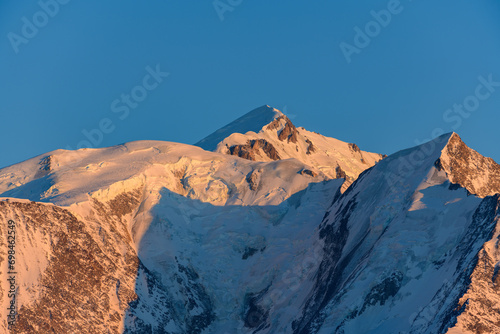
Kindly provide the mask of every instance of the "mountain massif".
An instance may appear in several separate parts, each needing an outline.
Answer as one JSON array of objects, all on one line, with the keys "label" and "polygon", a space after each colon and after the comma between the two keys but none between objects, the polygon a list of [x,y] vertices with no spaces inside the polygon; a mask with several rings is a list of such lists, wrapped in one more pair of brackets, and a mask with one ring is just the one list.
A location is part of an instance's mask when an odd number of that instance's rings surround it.
[{"label": "mountain massif", "polygon": [[266,105],[254,110],[193,145],[159,141],[139,141],[101,149],[57,150],[0,170],[0,277],[1,331],[20,333],[301,333],[500,333],[500,223],[500,165],[471,149],[454,132],[388,156],[362,151],[358,146],[296,127],[283,113]]}]

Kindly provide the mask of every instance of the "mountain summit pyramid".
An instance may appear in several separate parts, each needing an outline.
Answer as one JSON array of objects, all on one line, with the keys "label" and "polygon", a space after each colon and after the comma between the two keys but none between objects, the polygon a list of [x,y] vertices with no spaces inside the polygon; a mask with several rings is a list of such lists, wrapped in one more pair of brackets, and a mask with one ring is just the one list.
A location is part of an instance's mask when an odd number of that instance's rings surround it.
[{"label": "mountain summit pyramid", "polygon": [[246,114],[209,135],[195,144],[194,145],[209,151],[215,151],[219,143],[234,133],[239,133],[243,134],[251,131],[254,132],[259,132],[262,128],[276,119],[284,115],[282,112],[267,105],[265,105],[252,110]]},{"label": "mountain summit pyramid", "polygon": [[225,154],[238,156],[252,161],[268,161],[288,159],[293,158],[309,166],[314,173],[323,174],[327,179],[346,178],[343,191],[356,179],[361,172],[374,165],[385,157],[380,154],[362,151],[356,144],[343,142],[333,138],[326,137],[317,133],[308,131],[301,127],[296,127],[287,116],[278,110],[266,105],[253,110],[195,144],[205,149]]},{"label": "mountain summit pyramid", "polygon": [[461,139],[458,134],[454,133],[450,136],[442,155],[437,162],[438,167],[443,169],[449,175],[450,179],[453,183],[459,184],[473,194],[483,197],[500,193],[500,165],[490,158],[486,158],[474,150],[470,149]]}]

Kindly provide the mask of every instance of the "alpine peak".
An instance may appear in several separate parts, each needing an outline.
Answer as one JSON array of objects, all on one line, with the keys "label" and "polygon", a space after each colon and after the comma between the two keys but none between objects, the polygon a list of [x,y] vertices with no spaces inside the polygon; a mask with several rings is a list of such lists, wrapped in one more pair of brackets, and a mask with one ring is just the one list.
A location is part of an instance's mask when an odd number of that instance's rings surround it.
[{"label": "alpine peak", "polygon": [[302,127],[296,127],[288,117],[280,111],[267,105],[265,105],[250,112],[198,142],[196,145],[208,150],[230,155],[234,155],[248,160],[259,161],[271,161],[289,159],[293,158],[311,167],[316,173],[325,175],[327,179],[344,178],[346,181],[342,188],[344,190],[355,180],[360,173],[374,165],[385,157],[380,154],[362,151],[356,144],[344,142],[333,138],[326,137],[315,132],[308,131]]},{"label": "alpine peak", "polygon": [[255,109],[254,109],[232,122],[223,127],[196,143],[194,145],[209,151],[214,151],[216,148],[218,143],[233,133],[246,133],[250,131],[258,132],[265,126],[284,114],[282,112],[268,105],[264,105]]},{"label": "alpine peak", "polygon": [[458,184],[466,189],[471,193],[481,197],[491,196],[500,193],[500,166],[491,158],[485,157],[465,144],[457,133],[453,132],[449,136],[448,142],[442,151],[441,157],[436,162],[436,166],[446,172],[451,182]]}]

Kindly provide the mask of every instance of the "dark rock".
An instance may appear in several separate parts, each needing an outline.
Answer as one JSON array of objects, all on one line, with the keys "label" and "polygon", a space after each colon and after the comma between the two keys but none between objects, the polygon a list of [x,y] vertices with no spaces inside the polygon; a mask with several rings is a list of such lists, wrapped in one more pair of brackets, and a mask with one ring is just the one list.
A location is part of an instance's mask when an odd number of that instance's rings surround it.
[{"label": "dark rock", "polygon": [[49,154],[49,156],[44,157],[39,163],[40,166],[35,175],[35,179],[38,178],[48,175],[51,172],[52,168],[52,158]]},{"label": "dark rock", "polygon": [[[453,134],[450,138],[448,143],[443,151],[448,156],[443,159],[443,156],[436,161],[435,165],[438,170],[444,170],[447,174],[451,182],[459,185],[466,189],[471,193],[480,197],[492,196],[500,192],[500,166],[492,159],[483,156],[466,146],[457,134]],[[477,185],[477,180],[484,180],[481,185]]]},{"label": "dark rock", "polygon": [[266,129],[271,130],[277,129],[281,126],[281,121],[284,120],[285,122],[284,128],[280,131],[278,135],[278,139],[281,141],[285,141],[290,142],[297,143],[298,136],[298,131],[291,121],[286,117],[287,116],[282,115],[269,124]]},{"label": "dark rock", "polygon": [[353,143],[349,143],[348,145],[351,151],[352,150],[354,152],[362,153],[361,152],[361,151],[359,147],[355,144]]},{"label": "dark rock", "polygon": [[289,121],[287,121],[283,130],[279,133],[278,138],[278,139],[282,141],[287,140],[287,142],[297,143],[298,138],[297,133],[298,135],[298,132],[294,125]]},{"label": "dark rock", "polygon": [[285,116],[281,116],[275,119],[270,123],[268,125],[266,128],[268,130],[274,130],[279,128],[281,124],[281,122],[280,121],[285,118],[287,117]]},{"label": "dark rock", "polygon": [[268,287],[262,291],[258,293],[250,293],[246,294],[244,303],[246,311],[244,317],[244,323],[245,327],[259,330],[266,327],[269,315],[269,311],[266,311],[263,307],[258,304],[259,302],[266,293],[268,289]]},{"label": "dark rock", "polygon": [[258,173],[255,171],[253,171],[249,173],[246,178],[247,183],[248,183],[251,190],[254,191],[258,189],[259,182],[258,181]]},{"label": "dark rock", "polygon": [[381,282],[373,287],[370,292],[366,295],[364,300],[364,304],[360,312],[360,314],[364,312],[367,307],[372,306],[377,304],[384,305],[387,300],[391,297],[395,296],[401,287],[401,283],[403,278],[403,274],[400,271],[392,273],[389,277],[387,277]]},{"label": "dark rock", "polygon": [[308,145],[307,149],[306,154],[309,155],[315,152],[316,152],[316,148],[313,144],[309,139],[306,139],[306,142]]},{"label": "dark rock", "polygon": [[312,177],[316,177],[317,176],[317,172],[316,174],[315,172],[308,169],[302,169],[299,173],[302,175],[307,175]]},{"label": "dark rock", "polygon": [[342,169],[338,164],[336,168],[335,167],[336,177],[337,179],[342,178],[347,180],[347,178],[348,178],[346,173]]},{"label": "dark rock", "polygon": [[276,150],[272,144],[262,138],[257,140],[248,140],[245,145],[234,145],[229,148],[229,154],[233,155],[249,160],[256,161],[256,155],[261,149],[271,160],[281,160]]},{"label": "dark rock", "polygon": [[296,320],[292,324],[293,334],[299,334],[314,333],[314,331],[310,328],[324,321],[322,311],[325,306],[332,300],[340,288],[342,279],[343,271],[360,245],[364,242],[364,238],[360,240],[354,248],[342,260],[343,251],[349,235],[349,231],[347,225],[350,217],[357,205],[355,196],[339,209],[333,217],[329,217],[321,223],[319,231],[319,237],[324,240],[324,255],[315,278],[316,281],[311,295],[305,304],[303,314]]},{"label": "dark rock", "polygon": [[245,260],[252,256],[259,251],[262,252],[264,251],[266,247],[265,246],[260,249],[259,249],[252,247],[246,247],[242,256],[242,259]]}]

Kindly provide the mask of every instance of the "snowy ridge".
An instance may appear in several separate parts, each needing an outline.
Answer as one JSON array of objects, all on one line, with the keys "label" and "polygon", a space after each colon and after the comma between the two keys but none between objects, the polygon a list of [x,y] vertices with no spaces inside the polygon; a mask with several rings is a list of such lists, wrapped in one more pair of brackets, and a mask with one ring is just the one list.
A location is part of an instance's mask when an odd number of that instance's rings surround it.
[{"label": "snowy ridge", "polygon": [[[257,161],[266,161],[281,160],[293,158],[321,172],[331,179],[340,178],[347,179],[342,189],[344,190],[357,178],[360,173],[374,165],[385,157],[379,154],[361,151],[357,145],[345,142],[308,131],[301,127],[297,128],[284,114],[277,110],[266,106],[253,111],[218,131],[196,144],[204,148],[209,147],[202,143],[211,142],[210,149],[225,154],[238,156],[247,159]],[[252,130],[236,127],[233,123],[240,124],[240,120],[254,119],[254,112],[259,118],[259,122],[252,122]],[[267,113],[268,117],[263,117],[263,113]]]},{"label": "snowy ridge", "polygon": [[241,133],[243,134],[251,131],[254,132],[258,132],[266,125],[270,123],[275,119],[283,115],[280,111],[267,105],[265,105],[251,111],[208,136],[195,144],[194,145],[209,151],[214,151],[219,143],[227,137],[234,133]]},{"label": "snowy ridge", "polygon": [[[310,168],[298,161],[248,162],[238,158],[205,151],[197,147],[183,144],[154,141],[139,141],[103,149],[84,149],[78,151],[78,159],[75,152],[60,150],[49,153],[8,168],[0,170],[0,194],[4,197],[26,198],[31,200],[50,202],[65,206],[87,200],[89,196],[104,189],[108,192],[117,193],[134,189],[143,182],[152,190],[158,191],[163,188],[187,197],[218,205],[263,205],[279,203],[298,191],[303,190],[311,182],[320,182],[327,179],[320,173],[300,173]],[[266,188],[259,186],[266,182]],[[50,161],[49,168],[44,162]]]}]

